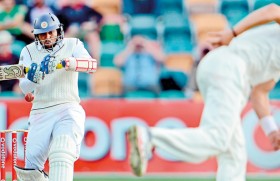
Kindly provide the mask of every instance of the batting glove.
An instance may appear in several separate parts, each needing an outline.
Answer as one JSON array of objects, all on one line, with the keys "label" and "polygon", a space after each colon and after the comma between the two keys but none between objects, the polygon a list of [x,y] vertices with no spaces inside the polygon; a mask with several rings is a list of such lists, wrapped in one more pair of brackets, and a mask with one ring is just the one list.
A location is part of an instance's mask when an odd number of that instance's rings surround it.
[{"label": "batting glove", "polygon": [[55,56],[47,55],[47,57],[46,55],[41,63],[41,67],[40,67],[41,69],[40,70],[45,74],[49,74],[53,73],[56,69],[56,67],[59,62],[59,60],[58,62],[55,58]]},{"label": "batting glove", "polygon": [[35,83],[39,84],[43,78],[43,72],[40,71],[40,66],[39,68],[38,64],[34,63],[32,63],[29,70],[27,74],[27,78],[31,81]]}]

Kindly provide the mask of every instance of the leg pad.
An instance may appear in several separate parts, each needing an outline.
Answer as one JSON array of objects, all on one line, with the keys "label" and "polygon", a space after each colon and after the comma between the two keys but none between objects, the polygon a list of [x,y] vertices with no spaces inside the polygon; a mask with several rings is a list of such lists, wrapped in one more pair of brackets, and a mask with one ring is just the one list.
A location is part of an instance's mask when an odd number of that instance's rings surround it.
[{"label": "leg pad", "polygon": [[66,135],[60,135],[54,139],[50,149],[49,156],[49,163],[50,167],[49,180],[52,181],[73,181],[74,163],[76,161],[77,157],[77,153],[76,144],[74,140],[70,136]]}]

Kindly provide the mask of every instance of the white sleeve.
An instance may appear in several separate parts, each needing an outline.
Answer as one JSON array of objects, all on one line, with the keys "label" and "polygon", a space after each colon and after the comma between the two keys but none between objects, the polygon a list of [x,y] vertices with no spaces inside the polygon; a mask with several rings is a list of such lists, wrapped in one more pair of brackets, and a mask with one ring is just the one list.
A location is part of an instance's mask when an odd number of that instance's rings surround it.
[{"label": "white sleeve", "polygon": [[76,58],[92,58],[88,52],[85,48],[83,42],[81,42],[78,38],[77,41],[77,45],[73,53],[73,57]]},{"label": "white sleeve", "polygon": [[[33,92],[36,86],[36,84],[27,79],[27,75],[26,74],[25,78],[23,78],[19,79],[19,85],[21,89],[24,94],[31,92]],[[30,55],[26,47],[25,46],[21,52],[20,57],[19,64],[21,64],[27,67],[29,67],[31,64],[32,63]]]}]

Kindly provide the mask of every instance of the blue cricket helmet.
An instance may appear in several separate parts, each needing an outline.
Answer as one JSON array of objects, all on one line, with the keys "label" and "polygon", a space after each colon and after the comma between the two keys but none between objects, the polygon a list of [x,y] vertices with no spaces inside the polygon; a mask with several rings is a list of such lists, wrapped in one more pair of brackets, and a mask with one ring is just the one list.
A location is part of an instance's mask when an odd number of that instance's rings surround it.
[{"label": "blue cricket helmet", "polygon": [[49,13],[41,16],[39,18],[35,19],[34,23],[33,27],[34,26],[33,34],[35,35],[48,32],[53,30],[61,28],[62,25],[61,24],[58,18],[53,14]]}]

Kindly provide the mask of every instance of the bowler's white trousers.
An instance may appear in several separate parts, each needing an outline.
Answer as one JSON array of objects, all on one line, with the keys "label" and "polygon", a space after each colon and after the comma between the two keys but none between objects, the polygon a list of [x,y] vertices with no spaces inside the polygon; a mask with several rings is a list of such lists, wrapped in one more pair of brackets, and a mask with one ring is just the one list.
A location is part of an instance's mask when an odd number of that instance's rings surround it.
[{"label": "bowler's white trousers", "polygon": [[204,108],[199,128],[173,129],[151,128],[152,142],[155,146],[164,150],[170,153],[183,161],[194,163],[198,163],[204,161],[213,156],[217,157],[218,167],[216,181],[244,181],[246,174],[246,166],[247,160],[245,144],[241,122],[241,112],[247,101],[249,89],[247,89],[249,85],[246,79],[246,69],[245,62],[237,56],[229,51],[226,47],[221,47],[207,55],[200,64],[198,68],[197,77],[198,85],[204,99]]},{"label": "bowler's white trousers", "polygon": [[71,136],[76,143],[77,157],[78,159],[80,152],[80,147],[84,134],[85,112],[83,108],[77,103],[66,103],[59,105],[55,106],[47,111],[48,112],[40,113],[30,114],[29,121],[29,130],[27,139],[26,156],[26,161],[25,168],[30,168],[42,170],[44,169],[44,165],[48,157],[49,150],[53,139],[61,135],[67,135]]}]

